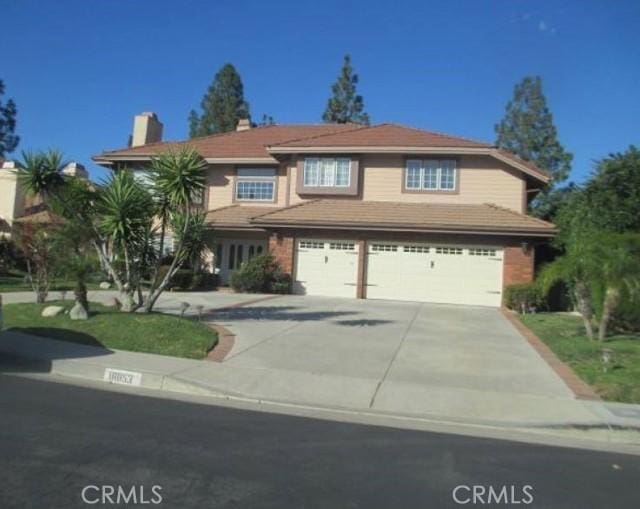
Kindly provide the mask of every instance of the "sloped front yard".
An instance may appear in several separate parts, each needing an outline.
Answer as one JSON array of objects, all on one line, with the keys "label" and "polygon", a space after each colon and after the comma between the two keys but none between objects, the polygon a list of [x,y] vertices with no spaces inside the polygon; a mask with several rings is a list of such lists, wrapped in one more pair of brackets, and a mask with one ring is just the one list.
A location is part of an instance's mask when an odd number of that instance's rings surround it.
[{"label": "sloped front yard", "polygon": [[[556,313],[540,313],[520,316],[521,321],[549,346],[558,357],[567,364],[605,400],[640,404],[640,334],[613,336],[604,343],[589,340],[584,334],[581,319],[572,315]],[[609,349],[612,353],[612,358],[606,369],[602,359],[602,349]]]},{"label": "sloped front yard", "polygon": [[72,307],[72,301],[64,302],[49,302],[45,305],[26,303],[4,305],[4,327],[29,334],[67,341],[109,348],[195,359],[203,359],[218,341],[217,333],[204,324],[188,319],[159,313],[145,314],[128,314],[92,302],[90,319],[85,321],[72,321],[64,314],[55,317],[41,318],[42,309],[49,305],[62,305],[68,308]]}]

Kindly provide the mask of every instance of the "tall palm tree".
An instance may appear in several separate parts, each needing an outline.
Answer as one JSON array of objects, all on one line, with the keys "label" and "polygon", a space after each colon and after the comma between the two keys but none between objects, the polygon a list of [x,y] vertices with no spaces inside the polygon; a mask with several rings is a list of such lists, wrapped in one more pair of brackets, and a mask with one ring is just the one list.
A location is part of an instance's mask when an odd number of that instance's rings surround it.
[{"label": "tall palm tree", "polygon": [[194,241],[192,233],[197,230],[198,219],[197,208],[194,204],[196,197],[201,194],[204,188],[204,170],[207,162],[192,148],[187,146],[177,150],[170,150],[152,159],[151,176],[156,202],[158,206],[157,211],[161,224],[161,235],[163,240],[165,231],[168,226],[173,227],[175,243],[174,247],[175,255],[164,277],[160,281],[159,272],[160,256],[154,270],[149,293],[144,305],[145,312],[150,312],[158,298],[167,286],[174,275],[181,267],[191,254],[192,249],[188,249],[189,244],[193,245]]}]

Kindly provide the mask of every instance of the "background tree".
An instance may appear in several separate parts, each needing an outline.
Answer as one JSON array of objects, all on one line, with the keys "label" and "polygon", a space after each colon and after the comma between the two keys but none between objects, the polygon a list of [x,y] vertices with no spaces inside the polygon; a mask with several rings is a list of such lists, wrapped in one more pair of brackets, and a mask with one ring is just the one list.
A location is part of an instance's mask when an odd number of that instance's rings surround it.
[{"label": "background tree", "polygon": [[19,142],[19,137],[15,134],[17,110],[14,102],[11,98],[4,105],[1,99],[5,91],[4,81],[0,80],[0,158],[13,151],[17,146]]},{"label": "background tree", "polygon": [[517,155],[525,161],[530,161],[551,174],[553,182],[549,188],[538,195],[532,204],[532,212],[540,217],[549,217],[558,204],[558,196],[554,196],[554,188],[569,177],[573,155],[565,150],[558,140],[557,131],[542,88],[542,81],[540,77],[527,76],[515,86],[513,98],[507,103],[505,117],[494,127],[497,135],[496,145]]},{"label": "background tree", "polygon": [[356,86],[358,82],[358,75],[353,72],[350,56],[345,54],[343,65],[339,75],[336,81],[332,86],[332,95],[329,100],[325,111],[322,118],[325,123],[346,123],[351,122],[365,124],[370,124],[369,115],[364,112],[364,102],[362,96],[357,94],[356,90]]},{"label": "background tree", "polygon": [[239,119],[250,118],[249,104],[245,100],[242,79],[233,64],[227,63],[217,72],[211,85],[201,101],[201,112],[191,111],[189,117],[189,134],[190,138],[212,134],[227,132],[235,130]]}]

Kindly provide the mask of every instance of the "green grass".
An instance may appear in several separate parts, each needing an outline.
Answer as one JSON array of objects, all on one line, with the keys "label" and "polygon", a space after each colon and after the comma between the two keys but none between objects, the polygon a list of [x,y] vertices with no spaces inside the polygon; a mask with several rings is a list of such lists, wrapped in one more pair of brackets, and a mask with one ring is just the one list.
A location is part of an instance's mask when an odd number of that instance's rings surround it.
[{"label": "green grass", "polygon": [[[7,274],[0,274],[0,293],[4,293],[24,291],[32,291],[32,287],[25,279],[26,274],[18,272],[14,272]],[[65,289],[71,292],[75,285],[75,281],[62,279],[55,279],[51,285],[50,292],[58,292]],[[90,290],[95,290],[99,289],[99,282],[89,282],[86,287]]]},{"label": "green grass", "polygon": [[[611,336],[605,343],[589,340],[585,335],[580,317],[557,313],[539,313],[520,316],[521,321],[549,346],[560,359],[566,363],[605,400],[629,403],[640,403],[640,334]],[[613,357],[608,370],[604,371],[601,357],[603,348],[610,349]]]},{"label": "green grass", "polygon": [[204,324],[188,319],[157,313],[148,314],[132,313],[125,313],[91,302],[91,314],[88,321],[72,321],[64,314],[56,317],[46,318],[41,317],[41,310],[48,305],[63,305],[69,309],[74,303],[68,300],[63,303],[59,301],[42,304],[23,303],[19,304],[8,304],[4,306],[4,327],[26,333],[61,340],[109,348],[195,359],[203,359],[218,340],[217,333]]}]

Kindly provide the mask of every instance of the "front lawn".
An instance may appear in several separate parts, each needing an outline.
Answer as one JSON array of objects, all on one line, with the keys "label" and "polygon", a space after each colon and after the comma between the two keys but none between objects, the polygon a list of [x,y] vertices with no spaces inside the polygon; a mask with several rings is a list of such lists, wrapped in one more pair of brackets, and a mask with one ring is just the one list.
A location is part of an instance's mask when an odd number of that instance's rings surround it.
[{"label": "front lawn", "polygon": [[[32,287],[26,280],[26,273],[18,272],[13,272],[6,274],[0,274],[0,293],[16,292],[21,291],[32,291]],[[56,279],[51,283],[50,293],[55,293],[64,290],[71,292],[75,285],[75,280]],[[95,290],[99,289],[99,282],[89,282],[86,287],[90,290]]]},{"label": "front lawn", "polygon": [[26,333],[61,340],[109,348],[196,359],[203,359],[218,340],[217,333],[204,324],[188,319],[157,313],[147,314],[133,313],[123,313],[96,303],[91,303],[91,315],[88,321],[73,321],[65,314],[50,318],[41,317],[42,309],[49,305],[63,305],[69,309],[74,303],[70,300],[63,302],[49,302],[45,304],[20,303],[4,305],[4,327]]},{"label": "front lawn", "polygon": [[[521,321],[546,343],[561,360],[566,363],[605,400],[629,403],[640,403],[640,334],[611,336],[605,343],[587,340],[580,317],[558,313],[539,313],[537,314],[519,315]],[[602,359],[602,348],[611,349],[613,358],[608,369],[604,372]]]}]

